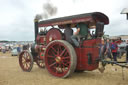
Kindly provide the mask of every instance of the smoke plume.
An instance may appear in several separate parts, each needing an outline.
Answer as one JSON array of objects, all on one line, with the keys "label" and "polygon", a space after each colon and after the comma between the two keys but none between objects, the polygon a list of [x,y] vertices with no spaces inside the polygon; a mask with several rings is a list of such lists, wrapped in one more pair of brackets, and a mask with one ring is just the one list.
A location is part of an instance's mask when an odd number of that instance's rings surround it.
[{"label": "smoke plume", "polygon": [[57,12],[57,7],[52,4],[53,3],[48,2],[44,4],[43,5],[43,13],[41,14],[37,14],[35,17],[35,19],[39,19],[37,20],[43,19],[47,19],[52,16],[54,16]]}]

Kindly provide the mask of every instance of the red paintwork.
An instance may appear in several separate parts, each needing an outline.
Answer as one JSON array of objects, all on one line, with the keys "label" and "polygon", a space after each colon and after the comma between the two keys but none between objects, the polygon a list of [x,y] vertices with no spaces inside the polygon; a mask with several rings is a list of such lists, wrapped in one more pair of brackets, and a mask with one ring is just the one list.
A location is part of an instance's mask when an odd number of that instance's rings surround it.
[{"label": "red paintwork", "polygon": [[46,36],[42,35],[38,35],[37,38],[37,43],[40,44],[46,44]]},{"label": "red paintwork", "polygon": [[44,59],[44,51],[42,52],[40,52],[40,59]]},{"label": "red paintwork", "polygon": [[[57,40],[62,40],[62,34],[60,30],[56,28],[51,28],[53,29],[50,29],[46,35],[46,41],[47,45],[50,41]],[[50,40],[50,38],[51,38],[51,39]]]},{"label": "red paintwork", "polygon": [[44,57],[44,52],[46,47],[45,44],[38,44],[36,45],[35,46],[35,50],[39,55],[40,59],[42,59],[43,61]]},{"label": "red paintwork", "polygon": [[[98,44],[100,43],[101,39],[100,38],[98,39],[94,39],[86,40],[80,45],[84,47],[80,48],[75,48],[76,53],[77,57],[77,65],[76,70],[87,70],[89,71],[94,70],[98,68],[98,63],[96,61],[97,58],[98,60],[99,52]],[[60,30],[55,28],[52,28],[51,31],[50,29],[46,35],[46,40],[47,46],[50,41],[51,42],[50,40],[49,42],[49,38],[52,37],[52,41],[55,40],[62,40],[62,34]],[[37,48],[38,46],[38,50],[40,54],[40,56],[41,59],[44,59],[44,56],[41,56],[43,53],[44,55],[44,51],[41,49],[46,47],[46,46],[44,47],[43,48],[44,44],[43,46],[44,41],[43,40],[44,36],[40,36],[40,38],[38,35],[37,40],[43,45],[38,45]],[[87,54],[90,53],[92,54],[92,64],[88,64],[88,58]]]},{"label": "red paintwork", "polygon": [[[97,58],[98,60],[99,52],[98,44],[100,43],[100,39],[95,39],[91,40],[88,40],[84,41],[83,46],[85,47],[81,48],[75,48],[77,56],[77,68],[75,69],[80,70],[88,70],[89,71],[94,70],[98,68],[98,63],[96,61]],[[92,64],[89,65],[88,62],[88,58],[87,54],[90,53],[92,54]]]},{"label": "red paintwork", "polygon": [[[44,56],[41,55],[44,55],[44,50],[42,49],[46,48],[46,46],[48,43],[54,40],[62,40],[62,34],[60,30],[56,28],[51,28],[53,29],[50,29],[46,35],[37,35],[37,40],[36,38],[37,44],[35,48],[38,53],[39,53],[40,57],[40,59],[44,59]],[[51,41],[50,40],[51,37]]]}]

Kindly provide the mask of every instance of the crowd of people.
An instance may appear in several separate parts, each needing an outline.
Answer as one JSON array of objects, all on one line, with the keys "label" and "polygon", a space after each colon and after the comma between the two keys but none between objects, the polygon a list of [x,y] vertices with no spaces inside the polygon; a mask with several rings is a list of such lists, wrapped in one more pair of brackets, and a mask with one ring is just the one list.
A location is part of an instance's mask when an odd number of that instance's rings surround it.
[{"label": "crowd of people", "polygon": [[[111,40],[107,38],[108,39],[102,39],[101,43],[99,47],[100,51],[99,56],[101,58],[109,58],[114,61],[117,62],[117,57],[119,56],[118,53],[119,49],[118,51],[118,42],[117,44],[116,40],[112,39],[114,40]],[[128,44],[125,49],[126,51],[126,61],[128,64]]]},{"label": "crowd of people", "polygon": [[18,54],[23,50],[30,50],[31,46],[30,44],[26,44],[22,45],[18,44],[20,45],[12,46],[3,46],[5,45],[1,46],[0,52],[5,53],[13,51],[13,49],[17,49],[16,50]]},{"label": "crowd of people", "polygon": [[10,46],[4,46],[4,45],[0,47],[0,52],[5,53],[8,51],[11,51],[12,49],[12,47]]},{"label": "crowd of people", "polygon": [[117,42],[116,44],[115,40],[111,40],[111,42],[108,38],[104,40],[103,38],[99,47],[100,49],[99,57],[102,58],[106,59],[104,58],[110,58],[112,60],[117,61],[117,57],[118,47]]},{"label": "crowd of people", "polygon": [[[115,40],[113,40],[115,39],[111,40],[107,38],[108,39],[103,39],[101,40],[101,44],[99,46],[99,58],[102,59],[108,59],[108,58],[112,60],[110,61],[118,62],[117,57],[118,59],[118,51],[119,53],[118,47],[119,49],[118,44],[121,44],[119,43]],[[126,52],[126,58],[125,60],[127,65],[128,61],[128,46],[127,44],[125,48]],[[104,65],[102,63],[102,66],[98,68],[101,73],[103,73],[105,69]],[[116,67],[115,70],[117,70]],[[128,45],[128,42],[127,43]]]}]

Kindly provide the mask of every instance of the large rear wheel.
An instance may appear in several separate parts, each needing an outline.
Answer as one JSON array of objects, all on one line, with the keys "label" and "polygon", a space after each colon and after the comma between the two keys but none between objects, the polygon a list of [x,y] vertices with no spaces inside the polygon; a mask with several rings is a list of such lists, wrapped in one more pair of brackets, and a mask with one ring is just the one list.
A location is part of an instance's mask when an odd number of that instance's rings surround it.
[{"label": "large rear wheel", "polygon": [[68,77],[69,75],[73,73],[76,68],[77,61],[77,57],[74,49],[71,44],[70,45],[67,41],[61,40],[57,40],[50,42],[46,49],[45,54],[45,64],[48,71],[48,72],[54,76],[64,78]]}]

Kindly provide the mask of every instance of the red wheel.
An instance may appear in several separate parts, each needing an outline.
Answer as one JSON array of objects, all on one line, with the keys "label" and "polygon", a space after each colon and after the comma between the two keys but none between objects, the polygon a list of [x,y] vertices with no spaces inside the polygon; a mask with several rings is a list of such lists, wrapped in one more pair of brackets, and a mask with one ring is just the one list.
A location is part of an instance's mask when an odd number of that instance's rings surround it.
[{"label": "red wheel", "polygon": [[30,72],[33,66],[33,58],[30,52],[25,50],[23,51],[19,54],[19,63],[22,70],[25,71]]},{"label": "red wheel", "polygon": [[37,67],[44,68],[45,66],[44,60],[40,59],[36,59],[36,64],[39,66]]},{"label": "red wheel", "polygon": [[48,72],[54,76],[64,78],[68,76],[72,73],[73,73],[76,67],[77,59],[75,51],[71,44],[68,43],[68,42],[61,40],[56,40],[51,42],[50,42],[46,49],[45,54],[45,64],[48,71]]}]

